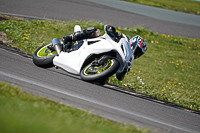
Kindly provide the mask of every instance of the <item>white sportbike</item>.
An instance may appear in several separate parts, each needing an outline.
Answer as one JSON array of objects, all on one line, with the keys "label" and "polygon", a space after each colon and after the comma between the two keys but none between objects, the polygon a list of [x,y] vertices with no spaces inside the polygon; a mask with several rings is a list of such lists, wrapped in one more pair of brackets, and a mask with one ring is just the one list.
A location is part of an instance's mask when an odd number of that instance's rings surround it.
[{"label": "white sportbike", "polygon": [[[65,49],[61,41],[63,47],[61,52],[57,53],[55,49],[50,49],[50,46],[52,46],[52,42],[43,45],[34,52],[33,57],[33,61],[35,65],[46,68],[55,66],[63,69],[70,73],[78,75],[85,81],[89,82],[98,83],[104,85],[110,76],[114,74],[120,75],[129,71],[134,62],[134,55],[131,50],[128,38],[124,35],[117,44],[106,32],[104,35],[96,38],[90,39],[85,39],[81,41],[77,41],[71,49]],[[77,24],[74,28],[74,32],[80,31],[83,29]]]}]

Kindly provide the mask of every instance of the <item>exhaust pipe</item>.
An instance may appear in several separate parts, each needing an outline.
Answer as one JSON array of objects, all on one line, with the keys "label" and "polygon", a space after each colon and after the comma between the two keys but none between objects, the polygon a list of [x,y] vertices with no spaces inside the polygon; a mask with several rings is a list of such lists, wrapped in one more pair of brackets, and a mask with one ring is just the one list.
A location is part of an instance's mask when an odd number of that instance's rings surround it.
[{"label": "exhaust pipe", "polygon": [[62,45],[60,41],[60,39],[56,38],[55,37],[52,41],[53,45],[53,47],[56,51],[59,56],[62,50]]}]

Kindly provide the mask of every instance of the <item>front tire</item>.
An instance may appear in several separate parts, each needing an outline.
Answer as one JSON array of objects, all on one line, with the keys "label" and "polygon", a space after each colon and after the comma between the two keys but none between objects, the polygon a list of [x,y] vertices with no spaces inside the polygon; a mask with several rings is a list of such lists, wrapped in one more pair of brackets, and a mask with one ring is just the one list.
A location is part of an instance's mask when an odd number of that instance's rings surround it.
[{"label": "front tire", "polygon": [[37,66],[45,68],[53,67],[54,66],[53,63],[53,58],[57,55],[56,51],[51,51],[53,50],[48,49],[48,45],[49,46],[53,44],[50,42],[48,43],[43,45],[36,50],[33,55],[33,63]]},{"label": "front tire", "polygon": [[120,65],[117,59],[113,58],[107,58],[109,59],[104,62],[104,65],[96,66],[92,66],[92,63],[91,63],[81,70],[81,71],[80,75],[82,79],[88,82],[99,82],[104,81],[104,80],[109,78],[111,76],[116,73],[119,68]]}]

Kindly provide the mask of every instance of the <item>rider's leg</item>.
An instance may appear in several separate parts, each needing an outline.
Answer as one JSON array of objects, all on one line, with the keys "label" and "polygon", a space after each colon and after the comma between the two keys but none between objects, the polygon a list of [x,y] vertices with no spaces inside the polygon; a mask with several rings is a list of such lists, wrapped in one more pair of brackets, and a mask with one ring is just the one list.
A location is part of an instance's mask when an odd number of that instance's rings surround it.
[{"label": "rider's leg", "polygon": [[79,31],[69,35],[64,36],[62,39],[63,43],[66,44],[67,44],[67,42],[77,41],[85,39],[94,38],[100,36],[100,31],[94,27],[90,27],[88,28],[83,31]]},{"label": "rider's leg", "polygon": [[79,31],[72,34],[68,35],[67,35],[62,38],[63,43],[66,44],[69,42],[77,41],[80,40],[87,39],[86,35],[82,32]]}]

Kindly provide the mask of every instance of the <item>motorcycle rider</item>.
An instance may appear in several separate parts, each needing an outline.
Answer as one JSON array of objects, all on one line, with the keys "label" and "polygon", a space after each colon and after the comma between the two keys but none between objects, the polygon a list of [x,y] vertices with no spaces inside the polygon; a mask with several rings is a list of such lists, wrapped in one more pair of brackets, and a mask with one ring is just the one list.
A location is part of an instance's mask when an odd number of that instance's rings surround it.
[{"label": "motorcycle rider", "polygon": [[[88,39],[95,38],[100,36],[100,30],[95,27],[88,27],[88,28],[82,31],[79,31],[65,36],[60,40],[62,40],[64,45],[68,43],[67,48],[70,49],[72,45],[71,45],[72,43],[71,42],[79,41],[84,39]],[[127,41],[129,41],[129,42],[132,53],[133,55],[134,53],[134,59],[138,58],[146,52],[147,48],[146,42],[140,36],[136,36]],[[116,42],[118,43],[122,37],[123,38],[125,36],[124,34],[116,32],[116,30],[113,26],[107,25],[104,26],[104,31]],[[120,73],[116,73],[116,75],[117,79],[121,81],[124,79],[125,75],[129,70],[124,70],[124,71]],[[52,41],[54,45],[53,46],[55,50],[56,50],[58,54],[59,54],[62,48],[61,49],[61,44],[58,49],[57,51],[56,48],[57,50],[56,44],[60,43],[58,42],[57,42],[53,40],[54,41]]]},{"label": "motorcycle rider", "polygon": [[[98,29],[95,27],[88,27],[88,28],[82,31],[76,32],[72,34],[64,36],[62,39],[63,43],[65,44],[69,42],[82,40],[85,39],[89,39],[93,38],[98,37],[100,36],[100,32],[99,29]],[[122,34],[117,32],[116,31],[114,27],[109,25],[105,25],[104,28],[105,32],[111,36],[116,42],[120,42],[118,41],[122,38]]]}]

